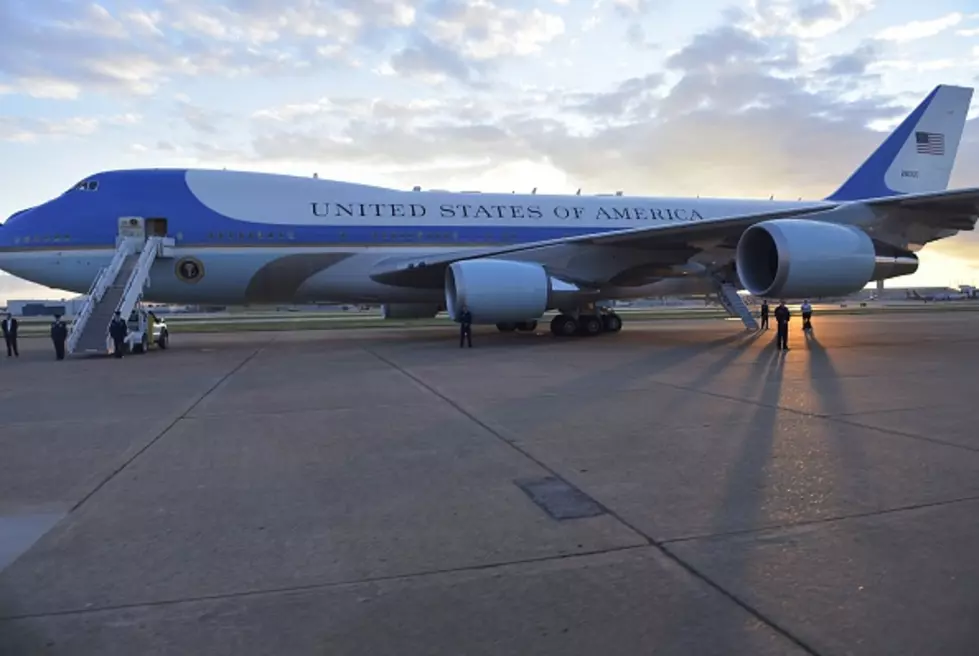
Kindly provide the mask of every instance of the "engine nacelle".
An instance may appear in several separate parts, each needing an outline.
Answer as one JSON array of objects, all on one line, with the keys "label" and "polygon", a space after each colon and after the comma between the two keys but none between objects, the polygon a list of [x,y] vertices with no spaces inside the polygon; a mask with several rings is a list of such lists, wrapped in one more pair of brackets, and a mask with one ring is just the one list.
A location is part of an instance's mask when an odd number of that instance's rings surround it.
[{"label": "engine nacelle", "polygon": [[445,283],[446,308],[452,320],[457,320],[463,306],[468,307],[474,323],[489,324],[534,320],[565,299],[581,294],[581,290],[577,286],[551,277],[540,264],[490,259],[476,259],[451,263],[446,272]]},{"label": "engine nacelle", "polygon": [[756,224],[745,230],[739,241],[736,254],[737,272],[743,286],[754,296],[790,298],[840,296],[857,292],[872,281],[914,273],[918,266],[917,257],[909,251],[875,243],[867,233],[855,226],[800,219],[777,219]]},{"label": "engine nacelle", "polygon": [[431,318],[435,317],[441,308],[439,304],[435,303],[395,303],[391,304],[383,304],[381,307],[383,319],[408,319]]}]

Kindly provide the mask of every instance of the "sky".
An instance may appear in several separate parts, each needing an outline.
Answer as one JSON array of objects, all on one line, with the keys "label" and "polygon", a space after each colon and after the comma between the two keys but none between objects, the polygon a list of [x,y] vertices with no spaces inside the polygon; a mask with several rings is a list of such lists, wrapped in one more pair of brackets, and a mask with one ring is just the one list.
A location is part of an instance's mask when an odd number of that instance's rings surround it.
[{"label": "sky", "polygon": [[[461,190],[607,193],[758,198],[821,198],[832,192],[937,83],[975,85],[979,78],[979,4],[970,0],[473,0],[1,0],[0,13],[0,218],[49,199],[91,173],[114,168],[186,166],[280,172],[410,188],[415,185]],[[919,272],[889,285],[952,285],[979,282],[979,237],[968,232],[925,248]],[[979,185],[979,97],[975,98],[950,185]],[[0,299],[64,296],[0,274]]]}]

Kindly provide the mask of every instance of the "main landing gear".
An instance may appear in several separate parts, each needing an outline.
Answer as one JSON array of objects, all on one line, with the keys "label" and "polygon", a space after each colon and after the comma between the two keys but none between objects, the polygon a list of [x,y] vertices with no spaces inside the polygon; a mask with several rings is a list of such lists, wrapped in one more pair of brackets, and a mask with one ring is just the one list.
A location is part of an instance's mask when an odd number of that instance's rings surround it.
[{"label": "main landing gear", "polygon": [[[576,316],[568,313],[563,313],[556,316],[550,321],[550,331],[556,336],[562,337],[581,336],[594,336],[606,333],[615,333],[620,331],[622,327],[622,319],[612,311],[602,311],[597,313],[580,313]],[[496,323],[499,332],[509,332],[520,331],[531,332],[537,329],[538,322],[534,320],[518,323]]]},{"label": "main landing gear", "polygon": [[576,317],[569,314],[560,314],[553,318],[550,324],[550,330],[555,336],[568,337],[577,335],[584,336],[596,336],[603,333],[615,333],[620,331],[622,327],[622,319],[617,315],[610,312],[598,314],[580,314]]},{"label": "main landing gear", "polygon": [[525,332],[531,332],[537,329],[538,322],[534,320],[516,323],[501,323],[495,324],[500,332],[513,332],[517,330]]}]

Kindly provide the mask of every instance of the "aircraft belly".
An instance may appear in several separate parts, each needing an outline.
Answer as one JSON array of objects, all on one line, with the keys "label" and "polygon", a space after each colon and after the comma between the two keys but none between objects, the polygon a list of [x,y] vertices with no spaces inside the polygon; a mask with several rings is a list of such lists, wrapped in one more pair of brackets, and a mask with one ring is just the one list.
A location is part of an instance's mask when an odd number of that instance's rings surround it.
[{"label": "aircraft belly", "polygon": [[[390,253],[367,253],[337,249],[293,249],[244,249],[222,252],[216,250],[179,252],[174,259],[157,261],[151,273],[152,284],[146,296],[161,302],[184,303],[247,304],[299,303],[321,301],[371,302],[388,302],[441,300],[442,290],[412,290],[380,284],[370,279],[369,272],[378,259],[391,257]],[[189,259],[194,260],[203,273],[195,280],[186,280],[179,275],[180,263]]]},{"label": "aircraft belly", "polygon": [[391,256],[364,253],[351,255],[343,260],[314,272],[303,281],[296,291],[297,302],[309,302],[325,300],[369,303],[416,302],[442,302],[444,293],[442,288],[432,289],[423,289],[388,285],[376,282],[369,277],[377,262]]}]

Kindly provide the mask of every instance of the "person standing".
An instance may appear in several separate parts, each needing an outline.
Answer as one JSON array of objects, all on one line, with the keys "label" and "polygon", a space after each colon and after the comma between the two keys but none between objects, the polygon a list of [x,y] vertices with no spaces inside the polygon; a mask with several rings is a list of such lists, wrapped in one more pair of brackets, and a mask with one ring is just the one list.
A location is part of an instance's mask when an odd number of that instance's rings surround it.
[{"label": "person standing", "polygon": [[5,316],[2,322],[2,332],[7,350],[8,357],[19,356],[17,341],[18,337],[18,321],[8,312]]},{"label": "person standing", "polygon": [[812,307],[806,298],[800,307],[803,320],[803,324],[802,327],[803,331],[811,331],[811,325]]},{"label": "person standing", "polygon": [[769,327],[769,306],[767,300],[763,300],[761,307],[761,328],[766,331]]},{"label": "person standing", "polygon": [[114,358],[122,358],[124,351],[124,341],[128,333],[128,327],[126,323],[122,318],[120,312],[116,311],[114,317],[110,323],[109,328],[109,332],[114,344]]},{"label": "person standing", "polygon": [[471,331],[472,316],[467,306],[463,306],[459,319],[460,323],[460,341],[459,346],[463,349],[464,342],[468,343],[468,347],[472,349]]},{"label": "person standing", "polygon": [[66,324],[61,319],[60,315],[55,315],[52,323],[50,332],[52,341],[54,345],[57,360],[64,360],[65,356],[65,346],[68,334],[68,330]]},{"label": "person standing", "polygon": [[787,345],[788,331],[788,324],[791,317],[790,311],[783,301],[780,301],[779,306],[775,309],[774,314],[777,324],[777,349],[784,351],[789,350]]}]

